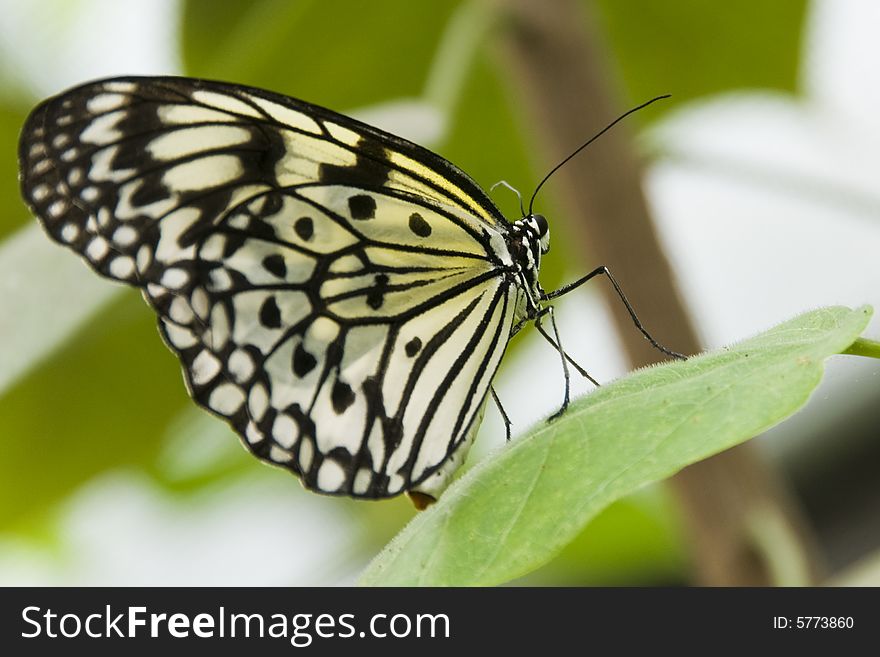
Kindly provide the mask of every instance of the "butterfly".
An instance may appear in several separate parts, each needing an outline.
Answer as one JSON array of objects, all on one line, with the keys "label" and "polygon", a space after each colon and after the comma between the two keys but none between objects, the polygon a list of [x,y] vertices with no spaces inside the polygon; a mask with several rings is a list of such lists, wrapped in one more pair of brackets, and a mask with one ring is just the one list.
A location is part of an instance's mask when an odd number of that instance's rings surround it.
[{"label": "butterfly", "polygon": [[256,457],[296,473],[306,488],[322,493],[374,499],[408,493],[419,508],[438,498],[465,457],[485,410],[493,379],[510,337],[531,321],[556,345],[539,323],[552,309],[545,303],[571,287],[547,295],[537,280],[542,256],[550,249],[547,219],[530,211],[511,224],[469,175],[425,148],[330,110],[275,93],[240,85],[178,77],[125,77],[87,83],[41,103],[27,118],[19,144],[22,195],[51,238],[79,254],[99,275],[137,287],[158,315],[160,333],[181,361],[188,392],[199,405],[226,420]]}]

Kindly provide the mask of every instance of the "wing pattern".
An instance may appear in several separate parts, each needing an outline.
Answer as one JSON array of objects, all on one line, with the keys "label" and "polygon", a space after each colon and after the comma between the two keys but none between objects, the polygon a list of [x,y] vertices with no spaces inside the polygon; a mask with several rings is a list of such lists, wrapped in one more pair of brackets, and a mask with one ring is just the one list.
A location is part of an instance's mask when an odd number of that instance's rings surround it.
[{"label": "wing pattern", "polygon": [[477,423],[489,386],[523,302],[505,240],[508,224],[475,183],[447,161],[411,143],[316,106],[252,88],[179,78],[124,78],[91,83],[44,102],[30,116],[21,136],[20,155],[23,195],[52,238],[77,252],[101,275],[139,287],[157,313],[163,338],[181,359],[189,391],[199,404],[228,420],[254,455],[298,473],[309,489],[376,499],[415,489],[437,494],[447,479],[445,464],[459,461]]}]

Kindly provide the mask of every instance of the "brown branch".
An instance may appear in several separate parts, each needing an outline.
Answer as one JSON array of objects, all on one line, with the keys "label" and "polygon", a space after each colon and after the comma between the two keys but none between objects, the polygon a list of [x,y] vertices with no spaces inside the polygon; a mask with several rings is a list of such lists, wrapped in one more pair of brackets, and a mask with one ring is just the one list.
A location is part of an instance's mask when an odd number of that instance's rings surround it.
[{"label": "brown branch", "polygon": [[[658,240],[641,187],[641,167],[631,148],[631,123],[619,125],[559,171],[544,193],[556,194],[570,221],[569,233],[577,237],[579,251],[596,259],[589,267],[604,263],[612,270],[650,332],[664,345],[686,354],[700,351],[699,341],[676,288],[674,277]],[[487,0],[495,3],[500,13],[502,63],[535,128],[536,145],[546,164],[553,165],[624,110],[611,77],[608,57],[582,4],[573,0]],[[818,570],[808,531],[782,485],[759,458],[754,447],[746,443],[686,469],[673,478],[673,486],[683,506],[698,583],[713,585],[773,585],[772,561],[755,539],[755,518],[772,516],[785,530],[781,534],[792,538],[786,549],[807,564],[808,577],[816,578]],[[601,286],[632,364],[640,367],[663,358],[636,330],[610,285]]]}]

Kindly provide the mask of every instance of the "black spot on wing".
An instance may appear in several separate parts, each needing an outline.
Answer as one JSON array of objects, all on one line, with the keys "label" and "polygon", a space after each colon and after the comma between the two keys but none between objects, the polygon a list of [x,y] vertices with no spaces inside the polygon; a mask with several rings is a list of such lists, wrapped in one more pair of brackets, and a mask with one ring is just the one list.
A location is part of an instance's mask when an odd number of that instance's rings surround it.
[{"label": "black spot on wing", "polygon": [[270,241],[276,240],[277,236],[275,229],[271,224],[259,218],[252,218],[249,223],[247,232],[250,236]]},{"label": "black spot on wing", "polygon": [[305,241],[309,241],[312,237],[314,233],[314,227],[313,220],[307,216],[303,216],[296,220],[294,224],[294,229],[298,236]]},{"label": "black spot on wing", "polygon": [[304,377],[313,370],[317,363],[316,357],[306,350],[302,344],[298,344],[294,351],[292,363],[292,368],[295,375],[300,378]]},{"label": "black spot on wing", "polygon": [[375,283],[375,287],[371,289],[367,296],[366,301],[367,305],[374,310],[378,310],[384,303],[384,297],[389,280],[388,274],[377,274],[374,279]]},{"label": "black spot on wing", "polygon": [[415,212],[409,216],[409,229],[416,235],[423,238],[429,237],[432,231],[431,227],[419,213]]},{"label": "black spot on wing", "polygon": [[397,447],[403,439],[403,424],[401,419],[397,416],[389,418],[383,418],[383,437],[387,454],[391,454]]},{"label": "black spot on wing", "polygon": [[284,258],[279,254],[273,254],[264,258],[261,265],[270,273],[279,278],[285,278],[287,274],[287,268]]},{"label": "black spot on wing", "polygon": [[136,207],[141,207],[150,205],[156,202],[160,202],[165,200],[171,195],[171,191],[164,182],[161,175],[154,174],[149,176],[144,176],[144,181],[132,195],[129,200],[131,206]]},{"label": "black spot on wing", "polygon": [[355,396],[353,391],[347,383],[337,380],[334,385],[331,394],[331,398],[334,410],[338,415],[343,413],[355,402]]},{"label": "black spot on wing", "polygon": [[374,198],[368,195],[362,194],[359,194],[349,197],[348,202],[350,213],[352,218],[358,220],[367,220],[375,217],[376,203]]},{"label": "black spot on wing", "polygon": [[386,149],[377,141],[362,137],[355,147],[356,160],[353,164],[346,166],[324,163],[319,168],[318,177],[321,183],[346,185],[360,187],[381,187],[386,183],[389,177],[390,169]]},{"label": "black spot on wing", "polygon": [[411,358],[415,356],[422,348],[422,342],[419,337],[415,337],[407,343],[404,348],[407,356]]},{"label": "black spot on wing", "polygon": [[244,244],[247,239],[246,233],[230,233],[225,241],[222,256],[225,260],[231,258]]},{"label": "black spot on wing", "polygon": [[267,328],[281,328],[281,317],[280,310],[274,296],[269,296],[263,303],[259,312],[259,317],[261,324]]}]

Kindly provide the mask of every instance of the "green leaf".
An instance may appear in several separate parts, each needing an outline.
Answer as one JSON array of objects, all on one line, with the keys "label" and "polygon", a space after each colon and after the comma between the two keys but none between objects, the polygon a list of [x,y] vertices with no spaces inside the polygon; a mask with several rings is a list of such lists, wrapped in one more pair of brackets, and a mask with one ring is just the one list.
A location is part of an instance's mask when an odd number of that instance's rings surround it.
[{"label": "green leaf", "polygon": [[386,100],[390,97],[419,96],[445,26],[457,3],[445,2],[412,2],[408,0],[383,0],[381,7],[369,2],[334,3],[311,0],[257,0],[245,3],[225,3],[222,12],[213,0],[188,0],[183,4],[182,41],[184,68],[188,74],[258,86],[332,108],[338,111]]},{"label": "green leaf", "polygon": [[600,33],[611,51],[612,63],[622,79],[631,103],[640,102],[661,93],[671,93],[674,98],[639,117],[644,122],[654,121],[690,99],[733,90],[758,88],[794,92],[797,87],[802,47],[801,43],[807,3],[803,0],[779,0],[772,2],[757,0],[741,0],[735,3],[704,2],[700,0],[630,1],[600,0],[588,15],[596,18],[602,29]]},{"label": "green leaf", "polygon": [[[118,299],[102,308],[84,330],[78,330],[53,355],[15,381],[0,398],[0,433],[3,449],[0,461],[0,529],[17,531],[21,524],[38,520],[89,479],[105,470],[131,467],[150,468],[164,448],[169,424],[183,409],[190,407],[177,358],[165,347],[157,334],[155,316],[135,291],[125,289]],[[101,280],[73,257],[70,262],[103,286],[112,290],[118,287]],[[64,255],[62,248],[49,244]]]},{"label": "green leaf", "polygon": [[863,338],[859,338],[844,352],[849,355],[855,355],[876,358],[880,359],[880,342]]},{"label": "green leaf", "polygon": [[596,515],[582,531],[557,555],[546,564],[515,581],[515,585],[538,586],[624,586],[670,585],[687,582],[690,569],[687,546],[684,540],[686,534],[681,522],[679,505],[670,488],[661,483],[646,487],[611,504]]},{"label": "green leaf", "polygon": [[821,379],[824,359],[847,349],[865,328],[872,311],[867,306],[856,310],[838,307],[809,312],[731,348],[639,371],[576,401],[561,419],[551,424],[541,423],[526,436],[474,467],[448,490],[436,505],[415,518],[377,557],[360,578],[364,585],[494,585],[528,573],[555,556],[602,508],[649,483],[668,477],[686,466],[742,442],[786,418],[802,406]]}]

